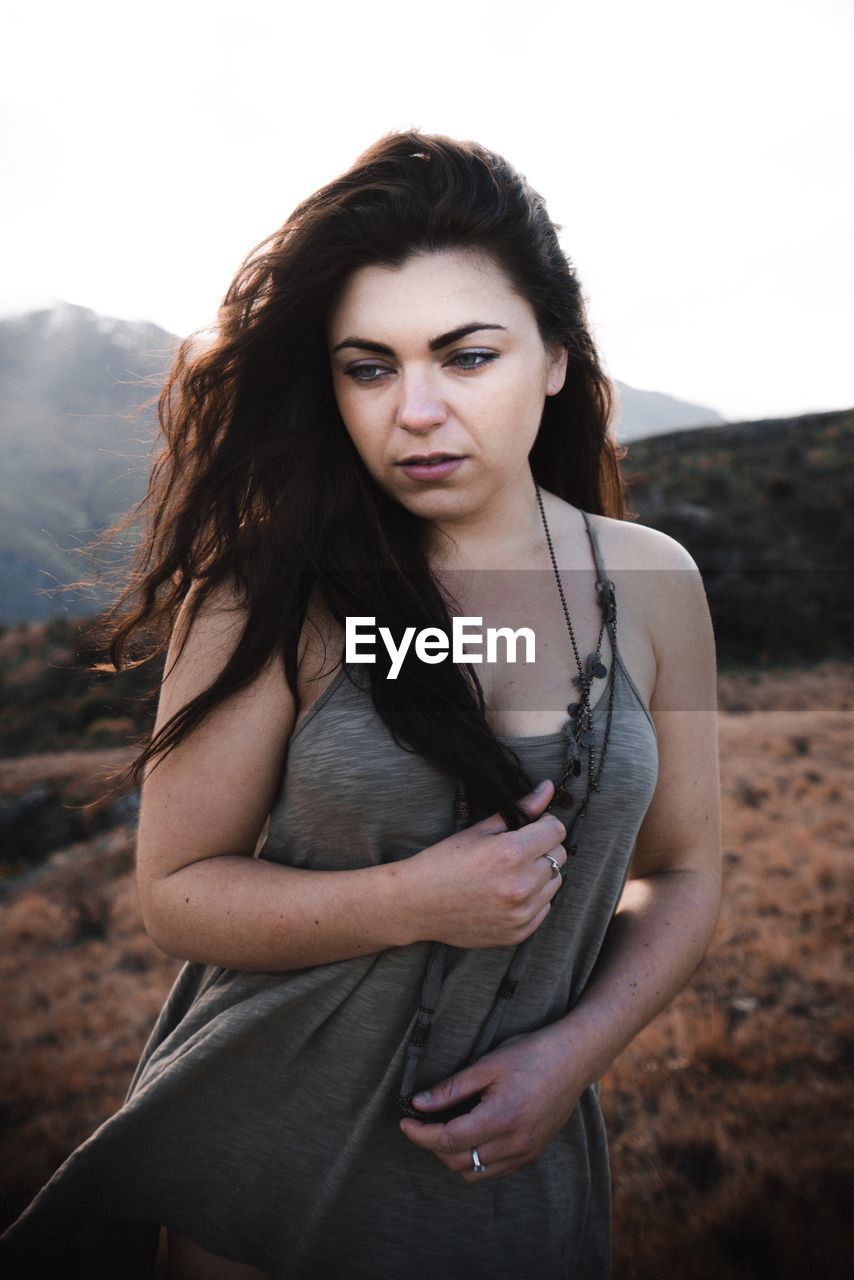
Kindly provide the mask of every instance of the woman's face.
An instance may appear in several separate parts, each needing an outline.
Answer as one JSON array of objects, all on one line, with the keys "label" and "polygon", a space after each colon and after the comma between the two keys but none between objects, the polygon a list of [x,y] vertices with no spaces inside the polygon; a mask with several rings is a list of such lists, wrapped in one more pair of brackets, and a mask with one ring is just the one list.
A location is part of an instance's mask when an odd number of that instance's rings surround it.
[{"label": "woman's face", "polygon": [[[369,265],[351,275],[329,316],[327,326],[334,392],[344,424],[368,471],[383,490],[421,518],[453,521],[473,514],[519,483],[530,483],[528,457],[539,428],[545,397],[561,390],[566,373],[567,349],[551,353],[543,344],[533,311],[491,256],[469,249],[414,255],[401,266]],[[460,461],[445,467],[404,469],[404,461],[432,454],[447,454]]]}]

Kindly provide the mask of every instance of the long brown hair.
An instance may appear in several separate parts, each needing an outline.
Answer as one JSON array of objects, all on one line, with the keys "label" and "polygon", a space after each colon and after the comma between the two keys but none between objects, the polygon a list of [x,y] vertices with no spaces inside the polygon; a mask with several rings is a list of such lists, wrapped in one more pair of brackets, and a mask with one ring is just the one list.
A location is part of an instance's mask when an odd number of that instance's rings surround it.
[{"label": "long brown hair", "polygon": [[[414,253],[473,246],[493,256],[534,311],[543,342],[564,344],[570,354],[564,388],[547,400],[529,463],[540,485],[583,510],[626,519],[625,491],[619,463],[625,452],[608,433],[614,397],[589,331],[580,285],[540,195],[501,157],[478,144],[412,130],[386,134],[361,155],[348,171],[300,203],[282,227],[249,253],[224,297],[213,342],[203,347],[192,336],[182,344],[157,402],[162,435],[145,497],[107,538],[142,515],[143,527],[120,594],[95,626],[113,671],[151,659],[165,651],[180,607],[190,591],[189,624],[219,583],[236,584],[246,620],[241,639],[218,679],[152,735],[122,777],[139,785],[147,762],[159,760],[192,732],[220,702],[251,682],[277,653],[296,699],[299,637],[313,590],[343,631],[347,615],[372,616],[399,640],[406,626],[452,628],[447,604],[427,562],[424,522],[387,496],[371,478],[348,435],[334,399],[324,327],[329,308],[351,273],[367,264],[401,265]],[[453,663],[405,663],[393,682],[378,646],[376,664],[369,668],[373,703],[397,742],[463,783],[476,809],[501,812],[511,827],[523,821],[515,801],[533,785],[513,751],[495,738],[485,719],[481,683]],[[149,649],[131,663],[127,650],[143,637]]]}]

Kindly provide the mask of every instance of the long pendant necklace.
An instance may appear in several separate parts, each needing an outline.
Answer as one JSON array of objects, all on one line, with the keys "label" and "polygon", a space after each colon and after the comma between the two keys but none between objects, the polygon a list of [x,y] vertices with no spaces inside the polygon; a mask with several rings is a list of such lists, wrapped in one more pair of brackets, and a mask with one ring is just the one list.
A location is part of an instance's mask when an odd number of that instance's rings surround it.
[{"label": "long pendant necklace", "polygon": [[[602,660],[601,646],[604,629],[608,626],[612,644],[612,665],[616,647],[616,603],[614,582],[603,576],[598,576],[596,585],[602,611],[602,620],[594,651],[587,656],[586,665],[582,665],[569,611],[559,571],[539,486],[535,479],[536,492],[551,561],[578,671],[572,682],[580,691],[580,699],[567,705],[568,720],[563,729],[567,747],[567,756],[562,774],[555,784],[555,793],[552,803],[568,809],[575,806],[575,800],[569,788],[570,780],[582,774],[581,753],[586,750],[588,763],[586,792],[567,830],[567,850],[569,857],[576,854],[592,792],[601,790],[599,785],[606,756],[612,718],[615,680],[612,669],[608,692],[608,713],[600,757],[594,773],[594,748],[593,711],[590,704],[590,693],[594,680],[605,678],[609,670]],[[470,817],[470,805],[464,789],[461,784],[456,791],[455,817],[459,826]]]},{"label": "long pendant necklace", "polygon": [[[581,692],[579,700],[566,706],[569,718],[562,730],[567,744],[567,758],[552,801],[565,808],[574,807],[574,799],[569,790],[569,781],[581,774],[581,750],[586,750],[588,758],[587,792],[567,828],[566,848],[569,856],[576,854],[587,809],[593,792],[599,790],[611,725],[614,698],[616,646],[616,604],[614,583],[602,572],[597,552],[597,585],[603,617],[595,649],[582,666],[539,488],[535,481],[537,496],[555,576],[578,670],[572,682]],[[404,1053],[402,1075],[398,1104],[404,1114],[432,1123],[440,1123],[471,1109],[471,1099],[439,1114],[420,1112],[411,1105],[421,1058],[424,1052],[442,991],[448,946],[433,942],[430,948],[417,1012]],[[517,945],[465,1065],[470,1065],[490,1050],[498,1033],[505,1009],[517,989],[536,939],[536,932]],[[609,672],[601,657],[601,643],[607,625],[612,646],[612,664],[608,696],[608,714],[600,758],[594,775],[592,713],[589,694],[594,680],[604,678]],[[470,820],[470,805],[464,786],[458,785],[455,799],[455,831],[461,830]],[[592,543],[594,537],[586,513],[582,512]]]}]

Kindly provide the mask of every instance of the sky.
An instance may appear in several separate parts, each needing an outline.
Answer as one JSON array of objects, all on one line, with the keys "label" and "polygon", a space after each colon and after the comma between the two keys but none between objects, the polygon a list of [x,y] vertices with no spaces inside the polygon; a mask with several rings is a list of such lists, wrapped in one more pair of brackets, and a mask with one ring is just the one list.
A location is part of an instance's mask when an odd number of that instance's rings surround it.
[{"label": "sky", "polygon": [[344,170],[382,133],[409,127],[476,140],[505,156],[543,196],[581,281],[597,346],[610,377],[711,407],[731,421],[854,406],[854,250],[854,98],[848,89],[854,52],[854,7],[846,0],[568,0],[308,3],[262,0],[148,0],[144,5],[102,0],[6,0],[0,69],[0,141],[6,189],[0,250],[0,311],[23,311],[61,299],[126,319],[148,319],[181,336],[209,324],[240,261],[309,194]]}]

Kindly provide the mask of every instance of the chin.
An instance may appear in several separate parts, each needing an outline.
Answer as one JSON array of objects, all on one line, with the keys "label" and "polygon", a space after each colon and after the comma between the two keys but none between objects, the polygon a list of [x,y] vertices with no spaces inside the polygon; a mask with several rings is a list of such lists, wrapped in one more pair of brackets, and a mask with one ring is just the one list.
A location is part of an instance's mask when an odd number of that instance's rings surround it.
[{"label": "chin", "polygon": [[474,506],[470,495],[449,490],[443,491],[437,489],[432,491],[410,492],[395,491],[391,494],[397,501],[422,518],[444,518],[468,513]]}]

